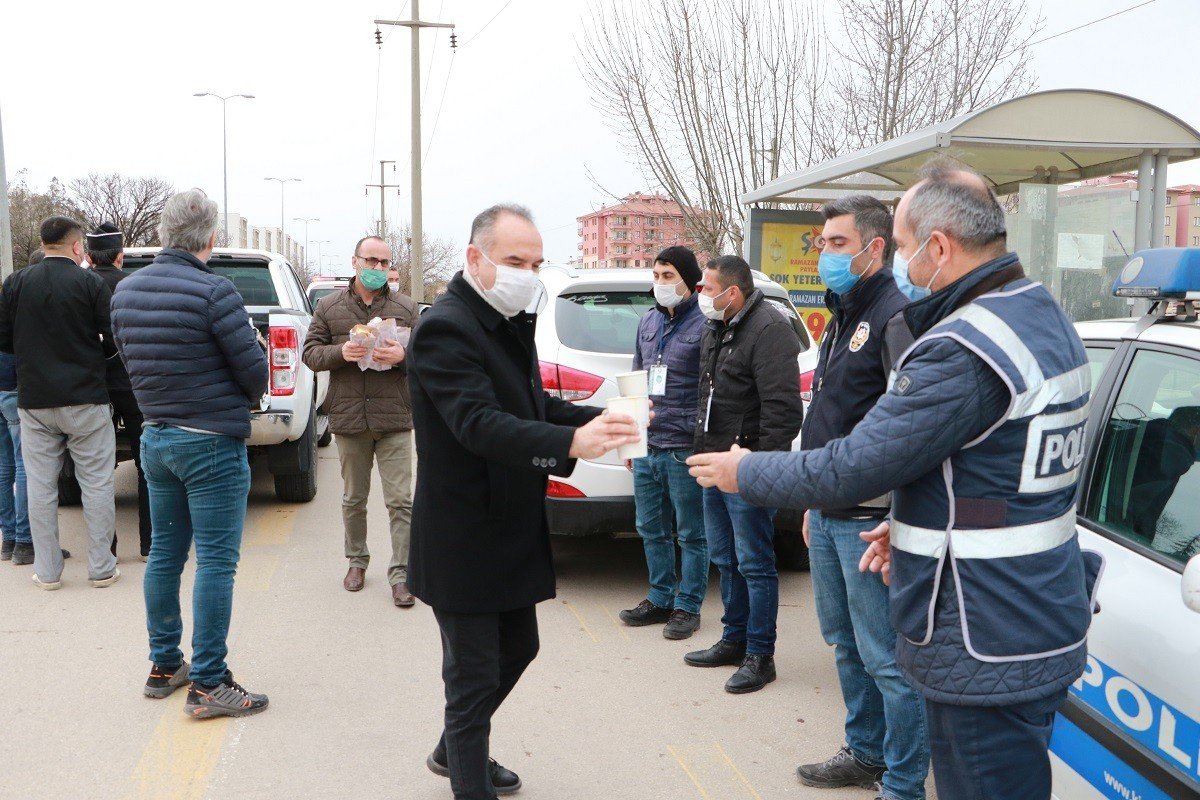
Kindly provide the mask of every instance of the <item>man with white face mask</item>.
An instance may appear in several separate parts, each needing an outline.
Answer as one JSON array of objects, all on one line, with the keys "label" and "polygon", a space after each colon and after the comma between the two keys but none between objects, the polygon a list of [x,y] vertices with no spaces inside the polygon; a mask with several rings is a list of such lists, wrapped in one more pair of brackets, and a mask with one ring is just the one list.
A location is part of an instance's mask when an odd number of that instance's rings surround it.
[{"label": "man with white face mask", "polygon": [[[650,584],[648,595],[634,608],[621,611],[620,619],[634,627],[665,623],[663,637],[676,640],[689,638],[700,626],[700,609],[708,583],[708,551],[705,537],[700,486],[688,473],[686,459],[692,455],[700,361],[700,342],[706,318],[699,310],[695,288],[701,275],[694,253],[684,246],[672,246],[659,253],[653,268],[655,307],[646,312],[639,324],[632,369],[648,371],[649,393],[658,414],[648,433],[648,455],[626,463],[633,473],[637,529],[643,541]],[[676,576],[675,530],[682,555],[680,575]]]},{"label": "man with white face mask", "polygon": [[547,476],[570,476],[577,458],[595,459],[618,446],[638,441],[641,435],[632,417],[602,414],[599,408],[573,405],[543,391],[534,339],[535,315],[525,312],[538,287],[537,271],[542,262],[542,241],[528,210],[511,204],[486,209],[473,222],[464,270],[452,279],[445,294],[423,315],[413,335],[410,375],[418,461],[409,583],[414,594],[432,607],[442,635],[446,701],[444,734],[426,763],[431,771],[450,778],[455,800],[491,800],[519,789],[521,779],[489,758],[490,720],[539,650],[535,605],[556,595],[545,507]]}]

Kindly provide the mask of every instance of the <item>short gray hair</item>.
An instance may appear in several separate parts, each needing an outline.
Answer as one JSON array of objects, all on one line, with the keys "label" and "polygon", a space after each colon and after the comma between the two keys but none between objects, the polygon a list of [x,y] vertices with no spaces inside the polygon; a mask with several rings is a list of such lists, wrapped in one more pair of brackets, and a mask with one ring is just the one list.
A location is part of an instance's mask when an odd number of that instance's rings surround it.
[{"label": "short gray hair", "polygon": [[936,157],[925,164],[916,175],[922,182],[912,190],[907,206],[906,216],[917,243],[922,243],[937,229],[969,250],[975,251],[1003,242],[1006,237],[1006,227],[1003,210],[985,179],[972,169],[948,157]]},{"label": "short gray hair", "polygon": [[534,223],[533,216],[530,210],[524,206],[513,203],[500,203],[492,206],[479,213],[473,220],[470,233],[469,243],[479,247],[486,241],[490,246],[492,239],[492,233],[498,219],[505,214],[516,216],[532,224]]},{"label": "short gray hair", "polygon": [[200,189],[194,188],[177,193],[168,200],[163,210],[159,226],[159,233],[163,247],[177,249],[195,253],[206,249],[218,223],[218,205]]}]

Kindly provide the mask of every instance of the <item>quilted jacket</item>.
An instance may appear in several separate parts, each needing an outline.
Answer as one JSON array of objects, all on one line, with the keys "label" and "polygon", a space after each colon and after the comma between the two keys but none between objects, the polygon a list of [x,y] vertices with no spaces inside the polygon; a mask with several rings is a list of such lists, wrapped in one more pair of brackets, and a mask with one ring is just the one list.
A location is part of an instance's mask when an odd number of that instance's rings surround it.
[{"label": "quilted jacket", "polygon": [[[743,458],[738,473],[740,495],[755,505],[782,508],[846,507],[908,484],[931,471],[941,469],[942,462],[992,426],[1006,411],[1011,395],[999,375],[965,347],[948,338],[922,342],[919,337],[1014,265],[1016,259],[999,259],[981,267],[928,298],[909,306],[904,315],[918,341],[893,386],[850,434],[817,450],[788,453],[753,453]],[[897,659],[907,678],[931,701],[964,705],[1007,705],[1039,699],[1060,690],[1079,675],[1086,653],[1083,647],[1053,658],[1022,662],[987,663],[973,659],[964,648],[953,580],[943,580],[936,608],[933,640],[923,648],[911,645],[898,636]]]}]

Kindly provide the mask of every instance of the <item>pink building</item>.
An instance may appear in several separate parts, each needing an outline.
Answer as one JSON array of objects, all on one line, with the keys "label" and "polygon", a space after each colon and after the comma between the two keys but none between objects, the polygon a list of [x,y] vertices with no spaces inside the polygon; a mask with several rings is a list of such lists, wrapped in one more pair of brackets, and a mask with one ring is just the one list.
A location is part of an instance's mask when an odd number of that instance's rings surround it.
[{"label": "pink building", "polygon": [[[578,217],[580,241],[579,247],[582,266],[586,268],[650,268],[658,251],[673,245],[683,245],[695,250],[695,244],[687,237],[681,206],[666,196],[635,193],[623,198],[621,203]],[[697,259],[702,266],[708,258],[707,254],[697,252]]]},{"label": "pink building", "polygon": [[[1168,187],[1162,241],[1150,243],[1155,247],[1200,247],[1200,184],[1187,184]],[[1119,173],[1114,175],[1082,181],[1077,187],[1065,190],[1061,194],[1073,196],[1115,191],[1128,191],[1133,192],[1137,190],[1137,173]]]}]

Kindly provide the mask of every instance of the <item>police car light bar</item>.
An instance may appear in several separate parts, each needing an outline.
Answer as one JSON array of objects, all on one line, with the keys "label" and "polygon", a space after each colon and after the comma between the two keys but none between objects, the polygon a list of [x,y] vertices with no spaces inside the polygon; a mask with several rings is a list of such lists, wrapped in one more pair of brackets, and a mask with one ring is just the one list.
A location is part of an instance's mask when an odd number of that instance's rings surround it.
[{"label": "police car light bar", "polygon": [[1113,295],[1120,297],[1151,299],[1200,300],[1200,248],[1154,248],[1137,252],[1121,271],[1113,285]]}]

